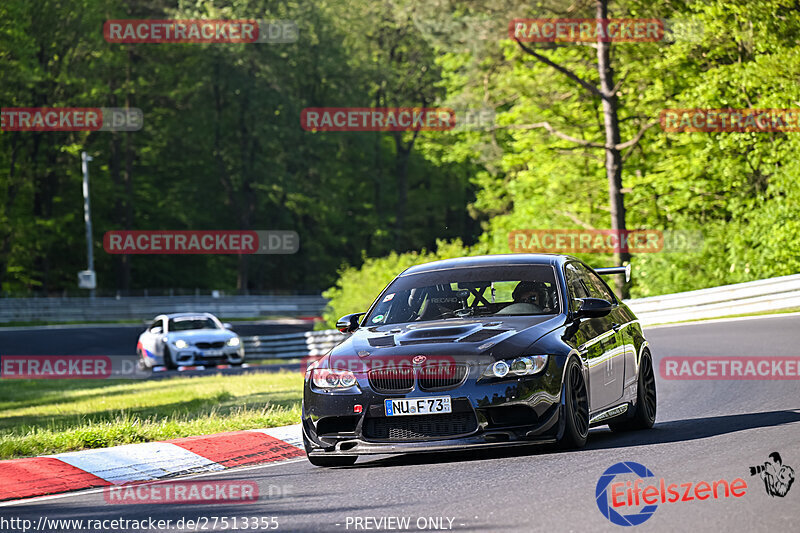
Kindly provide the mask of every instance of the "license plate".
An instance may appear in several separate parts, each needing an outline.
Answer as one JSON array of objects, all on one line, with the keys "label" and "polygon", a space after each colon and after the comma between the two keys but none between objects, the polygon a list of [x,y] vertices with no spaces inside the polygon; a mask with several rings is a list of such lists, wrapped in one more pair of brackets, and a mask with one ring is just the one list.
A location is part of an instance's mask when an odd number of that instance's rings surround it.
[{"label": "license plate", "polygon": [[451,399],[448,395],[441,397],[433,397],[402,399],[385,399],[385,410],[387,416],[424,415],[429,414],[443,414],[452,412]]},{"label": "license plate", "polygon": [[219,356],[223,354],[222,350],[206,350],[202,352],[204,356]]}]

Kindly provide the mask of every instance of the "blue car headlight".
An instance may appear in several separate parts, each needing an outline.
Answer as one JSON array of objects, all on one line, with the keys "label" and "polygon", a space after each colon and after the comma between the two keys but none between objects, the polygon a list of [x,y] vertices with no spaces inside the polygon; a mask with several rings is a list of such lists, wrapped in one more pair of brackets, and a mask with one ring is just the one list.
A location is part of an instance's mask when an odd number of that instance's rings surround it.
[{"label": "blue car headlight", "polygon": [[184,340],[183,339],[179,339],[174,342],[175,347],[179,349],[183,349],[188,347],[188,343]]},{"label": "blue car headlight", "polygon": [[240,339],[237,337],[232,337],[226,342],[227,346],[232,347],[236,347],[240,345]]}]

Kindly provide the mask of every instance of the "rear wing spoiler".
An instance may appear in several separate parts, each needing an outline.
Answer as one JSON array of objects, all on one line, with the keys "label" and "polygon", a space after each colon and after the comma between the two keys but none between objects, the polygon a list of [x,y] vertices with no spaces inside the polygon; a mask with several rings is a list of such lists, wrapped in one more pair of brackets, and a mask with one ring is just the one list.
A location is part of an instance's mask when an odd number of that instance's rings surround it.
[{"label": "rear wing spoiler", "polygon": [[625,281],[630,282],[631,266],[632,265],[628,264],[624,266],[615,267],[601,268],[594,269],[596,273],[604,276],[608,275],[625,274]]}]

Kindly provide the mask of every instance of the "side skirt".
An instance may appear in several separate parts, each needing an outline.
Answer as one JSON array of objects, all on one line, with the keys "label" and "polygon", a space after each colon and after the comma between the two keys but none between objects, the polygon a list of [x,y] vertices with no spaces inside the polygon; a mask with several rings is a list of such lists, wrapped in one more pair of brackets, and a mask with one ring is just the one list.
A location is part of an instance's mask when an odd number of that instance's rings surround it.
[{"label": "side skirt", "polygon": [[630,405],[628,402],[605,410],[592,416],[590,420],[590,427],[596,425],[601,425],[607,423],[610,419],[615,418],[626,413],[628,410]]}]

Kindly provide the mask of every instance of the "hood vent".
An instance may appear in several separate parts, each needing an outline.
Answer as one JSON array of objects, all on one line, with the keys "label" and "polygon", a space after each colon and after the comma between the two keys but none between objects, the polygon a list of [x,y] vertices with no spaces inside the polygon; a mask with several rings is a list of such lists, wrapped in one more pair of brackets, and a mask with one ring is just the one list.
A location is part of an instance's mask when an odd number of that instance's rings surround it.
[{"label": "hood vent", "polygon": [[492,329],[481,329],[463,338],[459,339],[458,343],[459,342],[481,342],[488,339],[510,330]]},{"label": "hood vent", "polygon": [[451,338],[442,338],[440,339],[418,339],[404,340],[400,341],[400,345],[415,345],[422,344],[445,343],[449,343],[455,340]]},{"label": "hood vent", "polygon": [[384,336],[380,337],[374,337],[368,339],[369,344],[374,347],[381,347],[394,346],[395,344],[394,340],[394,336]]},{"label": "hood vent", "polygon": [[463,334],[473,328],[467,327],[431,327],[427,328],[411,329],[404,337],[411,339],[431,338],[442,337],[456,337]]}]

